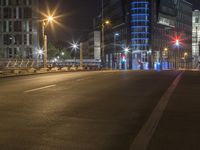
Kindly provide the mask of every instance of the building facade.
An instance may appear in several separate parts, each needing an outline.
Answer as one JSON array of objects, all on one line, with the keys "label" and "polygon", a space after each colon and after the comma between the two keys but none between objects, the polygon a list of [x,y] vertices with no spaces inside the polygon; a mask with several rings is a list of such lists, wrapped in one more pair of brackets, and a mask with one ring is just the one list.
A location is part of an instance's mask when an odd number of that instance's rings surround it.
[{"label": "building facade", "polygon": [[[191,44],[192,46],[192,5],[184,0],[130,0],[132,1],[124,0],[109,0],[105,5],[104,18],[109,18],[113,24],[111,28],[107,27],[105,34],[106,56],[107,66],[111,67],[111,65],[116,64],[117,68],[127,68],[136,70],[139,69],[158,68],[176,68],[185,67],[186,60],[190,65],[191,59],[192,49]],[[123,50],[129,48],[128,52]]]},{"label": "building facade", "polygon": [[39,27],[38,14],[37,8],[38,10],[38,1],[36,0],[0,0],[0,48],[1,58],[12,59],[18,58],[19,59],[32,59],[37,57],[36,51],[39,47],[39,38],[38,31]]},{"label": "building facade", "polygon": [[84,59],[93,59],[99,61],[101,60],[101,35],[100,31],[92,31],[94,32],[90,32],[87,37],[86,39],[82,40],[83,48],[83,53]]},{"label": "building facade", "polygon": [[193,41],[192,39],[193,45],[192,43],[193,48],[193,52],[192,53],[193,57],[199,57],[200,55],[200,12],[199,10],[195,10],[194,12],[193,10],[193,35],[192,33],[193,37]]}]

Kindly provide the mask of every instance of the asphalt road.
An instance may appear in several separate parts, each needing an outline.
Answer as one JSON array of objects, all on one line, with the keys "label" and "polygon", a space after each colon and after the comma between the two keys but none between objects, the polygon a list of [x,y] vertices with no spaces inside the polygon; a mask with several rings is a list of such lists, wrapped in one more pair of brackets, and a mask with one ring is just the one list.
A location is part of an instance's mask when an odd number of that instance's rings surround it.
[{"label": "asphalt road", "polygon": [[[157,72],[109,71],[107,72],[92,72],[70,73],[50,74],[31,76],[0,79],[0,149],[3,150],[129,150],[132,143],[158,103],[163,95],[171,85],[178,73],[172,71],[164,72]],[[187,90],[186,84],[190,84],[190,73],[184,73],[186,80],[181,81],[180,85],[170,101],[154,135],[148,147],[149,150],[164,150],[181,149],[173,145],[184,143],[187,138],[183,138],[179,143],[179,139],[170,141],[171,136],[175,138],[180,136],[178,131],[174,131],[178,127],[179,121],[184,124],[184,118],[179,118],[180,111],[185,110],[185,116],[188,113],[185,107],[193,107],[186,98],[184,100],[188,105],[177,110],[176,108],[181,102],[180,95]],[[192,130],[199,129],[195,135],[199,138],[200,128],[196,128]],[[191,117],[187,116],[188,122],[198,116]],[[198,106],[195,106],[195,110],[199,112]],[[164,144],[168,148],[163,148]],[[195,145],[199,143],[194,141]],[[175,116],[172,115],[174,110]],[[184,93],[187,98],[187,94]]]}]

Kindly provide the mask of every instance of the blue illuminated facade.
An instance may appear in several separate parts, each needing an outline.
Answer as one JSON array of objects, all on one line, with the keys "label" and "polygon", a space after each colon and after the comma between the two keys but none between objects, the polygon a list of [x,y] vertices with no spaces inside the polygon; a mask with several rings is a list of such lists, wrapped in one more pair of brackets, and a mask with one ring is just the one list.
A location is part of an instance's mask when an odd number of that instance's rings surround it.
[{"label": "blue illuminated facade", "polygon": [[[148,0],[132,0],[130,6],[130,23],[131,33],[130,35],[131,39],[132,57],[132,63],[131,65],[133,70],[143,69],[147,69],[149,68],[148,59],[148,53],[150,49],[150,36],[151,30],[150,32],[151,26],[151,2]],[[142,66],[139,64],[143,64]]]},{"label": "blue illuminated facade", "polygon": [[[154,68],[157,69],[161,68],[163,69],[174,68],[175,64],[175,58],[176,52],[173,46],[173,37],[179,35],[183,35],[182,33],[186,34],[181,37],[184,41],[184,47],[181,47],[181,53],[177,56],[179,60],[179,66],[184,65],[181,61],[182,56],[184,52],[190,53],[191,49],[191,42],[192,20],[191,16],[192,12],[192,5],[185,0],[107,0],[107,3],[105,7],[104,18],[109,18],[112,22],[112,27],[105,30],[105,45],[106,59],[107,67],[109,67],[121,69],[126,68],[134,70]],[[128,53],[124,53],[124,48],[126,47],[130,48]],[[164,52],[165,47],[170,50],[168,52]],[[126,61],[122,61],[125,57]],[[114,35],[118,33],[117,37]]]},{"label": "blue illuminated facade", "polygon": [[135,0],[131,2],[131,21],[130,19],[131,25],[131,46],[133,50],[138,51],[142,51],[140,50],[146,51],[149,49],[150,35],[150,4],[148,1],[144,0]]}]

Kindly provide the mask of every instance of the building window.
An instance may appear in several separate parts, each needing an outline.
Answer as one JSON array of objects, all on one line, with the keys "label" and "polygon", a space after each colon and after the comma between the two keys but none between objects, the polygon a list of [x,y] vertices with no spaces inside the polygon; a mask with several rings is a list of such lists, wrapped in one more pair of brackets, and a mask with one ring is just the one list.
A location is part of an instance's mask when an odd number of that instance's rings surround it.
[{"label": "building window", "polygon": [[24,18],[28,19],[31,18],[32,18],[32,11],[30,7],[25,7],[24,10]]},{"label": "building window", "polygon": [[8,59],[9,58],[13,58],[12,49],[13,48],[6,48],[7,54]]},{"label": "building window", "polygon": [[15,8],[13,8],[13,18],[16,19],[17,17],[17,9]]},{"label": "building window", "polygon": [[4,18],[7,19],[11,19],[12,17],[12,9],[8,7],[5,7],[3,10]]},{"label": "building window", "polygon": [[6,45],[11,45],[13,40],[12,36],[8,34],[4,34],[6,35],[3,35],[3,44]]},{"label": "building window", "polygon": [[14,43],[16,45],[21,45],[22,43],[22,35],[20,34],[16,34],[18,35],[14,35],[14,40],[15,38]]},{"label": "building window", "polygon": [[23,0],[17,0],[17,5],[23,5],[23,3],[24,5]]},{"label": "building window", "polygon": [[32,32],[32,21],[29,21],[29,32]]},{"label": "building window", "polygon": [[[0,9],[0,18],[2,18],[1,7]],[[1,6],[1,2],[0,0],[0,4]]]},{"label": "building window", "polygon": [[24,34],[24,45],[27,45],[28,44],[27,39],[27,34]]},{"label": "building window", "polygon": [[8,5],[8,0],[3,0],[3,5],[6,6]]},{"label": "building window", "polygon": [[12,0],[9,2],[11,5],[15,5],[13,6],[17,5],[17,0]]},{"label": "building window", "polygon": [[18,11],[19,17],[18,15],[19,19],[22,19],[22,8],[19,8]]},{"label": "building window", "polygon": [[32,34],[29,34],[29,45],[32,45]]},{"label": "building window", "polygon": [[29,5],[32,5],[32,0],[28,0]]},{"label": "building window", "polygon": [[21,32],[22,30],[22,22],[20,21],[14,21],[14,31],[17,32]]},{"label": "building window", "polygon": [[32,57],[32,48],[27,48],[26,51],[26,57],[27,59],[31,59]]},{"label": "building window", "polygon": [[13,53],[13,57],[16,58],[17,56],[17,48],[14,48]]},{"label": "building window", "polygon": [[3,32],[7,32],[7,21],[4,21],[3,24]]},{"label": "building window", "polygon": [[8,30],[9,28],[9,32],[12,32],[13,26],[12,21],[9,21],[9,25],[8,28],[9,26]]},{"label": "building window", "polygon": [[197,16],[195,19],[195,23],[199,23],[199,18]]},{"label": "building window", "polygon": [[0,34],[2,31],[2,22],[0,20]]}]

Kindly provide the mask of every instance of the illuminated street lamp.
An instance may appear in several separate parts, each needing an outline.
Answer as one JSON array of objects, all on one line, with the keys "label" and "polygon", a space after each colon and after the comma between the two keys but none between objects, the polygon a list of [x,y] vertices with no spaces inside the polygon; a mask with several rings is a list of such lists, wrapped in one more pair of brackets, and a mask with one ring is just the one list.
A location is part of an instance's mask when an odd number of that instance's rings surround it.
[{"label": "illuminated street lamp", "polygon": [[184,54],[184,57],[187,57],[188,55],[188,53],[186,51]]},{"label": "illuminated street lamp", "polygon": [[124,47],[124,52],[127,53],[129,52],[129,48],[127,46],[125,49]]},{"label": "illuminated street lamp", "polygon": [[79,48],[79,46],[78,42],[73,42],[72,44],[71,42],[71,47],[74,52],[74,63],[76,66],[76,53]]},{"label": "illuminated street lamp", "polygon": [[186,69],[187,67],[187,61],[188,53],[186,51],[184,54],[185,67]]},{"label": "illuminated street lamp", "polygon": [[61,52],[61,55],[64,56],[66,54],[63,52]]},{"label": "illuminated street lamp", "polygon": [[117,37],[121,36],[120,35],[119,33],[115,33],[114,36],[114,56],[113,54],[114,60],[113,58],[114,62],[114,67],[116,70],[117,66],[116,58],[117,56],[116,49],[117,41]]},{"label": "illuminated street lamp", "polygon": [[102,62],[104,66],[105,64],[105,40],[104,35],[105,37],[104,33],[105,35],[105,26],[107,26],[111,24],[111,21],[107,19],[108,20],[104,20],[104,17],[102,20],[101,31],[102,29],[102,37],[101,35],[102,39],[101,47],[102,51]]},{"label": "illuminated street lamp", "polygon": [[175,69],[177,69],[177,52],[179,56],[180,41],[181,40],[177,39],[175,41],[175,45],[177,49],[177,51],[175,53]]},{"label": "illuminated street lamp", "polygon": [[180,44],[179,39],[176,39],[176,44],[175,42],[176,46],[180,46]]},{"label": "illuminated street lamp", "polygon": [[168,50],[168,48],[164,48],[164,51],[167,52]]},{"label": "illuminated street lamp", "polygon": [[47,68],[47,61],[48,57],[47,52],[48,51],[47,44],[47,39],[48,41],[47,36],[45,33],[45,29],[48,23],[50,23],[54,21],[54,17],[52,16],[47,16],[47,18],[43,20],[42,27],[42,31],[43,45],[43,51],[44,49],[43,56],[44,54],[43,59],[43,67],[46,68]]}]

